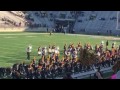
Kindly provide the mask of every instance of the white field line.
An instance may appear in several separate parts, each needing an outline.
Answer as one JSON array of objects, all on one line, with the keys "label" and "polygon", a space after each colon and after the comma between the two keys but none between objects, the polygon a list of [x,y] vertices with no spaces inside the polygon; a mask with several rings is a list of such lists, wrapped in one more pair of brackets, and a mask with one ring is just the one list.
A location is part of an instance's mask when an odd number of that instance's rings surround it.
[{"label": "white field line", "polygon": [[13,61],[13,59],[16,60],[21,60],[23,59],[18,59],[14,57],[2,56],[4,55],[0,56],[0,57],[5,58],[11,58]]},{"label": "white field line", "polygon": [[34,37],[38,37],[36,36],[25,36],[29,38]]},{"label": "white field line", "polygon": [[[48,33],[24,33],[18,34],[20,33],[12,34],[3,34],[5,33],[1,34],[0,35],[35,35],[46,34],[50,34]],[[77,34],[67,34],[65,35],[78,36],[86,36],[97,37],[101,38],[101,37],[105,38],[104,37],[108,38],[109,37],[113,37],[111,36],[101,36],[93,35],[89,35]],[[61,34],[60,32],[59,36]],[[55,34],[56,35],[59,33]]]},{"label": "white field line", "polygon": [[[6,50],[13,50],[13,51],[16,50],[16,48],[27,49],[23,47],[11,46],[10,47],[7,46],[7,47],[2,47],[0,46],[1,49],[6,49]],[[12,47],[15,47],[15,48],[12,48]],[[5,46],[5,45],[4,45]],[[12,48],[12,49],[11,48]]]},{"label": "white field line", "polygon": [[[15,37],[7,36],[2,38],[8,38],[9,39],[14,38],[18,38],[20,37]],[[29,38],[33,37],[31,38],[36,37],[38,36],[36,36],[24,36]]]},{"label": "white field line", "polygon": [[115,39],[119,39],[119,37],[117,38],[118,37],[106,36],[102,36],[92,35],[88,35],[76,34],[67,34],[65,35],[77,36],[85,36],[90,37],[88,36],[95,38],[104,38],[102,39],[108,38]]},{"label": "white field line", "polygon": [[19,34],[17,33],[15,34],[0,34],[1,36],[8,35],[17,35],[15,36],[20,35],[35,35],[46,34],[50,34],[48,33],[23,33]]},{"label": "white field line", "polygon": [[[115,37],[109,36],[102,36],[92,35],[88,35],[76,34],[67,34],[65,35],[78,36],[88,36],[86,37],[90,36],[92,38],[96,38],[109,39],[113,40],[120,39]],[[1,35],[8,35],[12,36],[12,35],[16,36],[21,35],[35,35],[46,34],[50,34],[48,33],[23,33],[19,34],[0,34]],[[38,37],[36,36],[25,36],[28,37]],[[56,35],[57,35],[57,34],[56,33]]]},{"label": "white field line", "polygon": [[[16,53],[9,54],[9,52],[6,52],[2,53],[2,55],[0,57],[3,57],[14,58],[20,54],[14,54]],[[24,58],[24,60],[27,56],[25,51],[21,57],[20,55],[21,59]],[[37,56],[37,50],[35,55],[35,53],[31,53],[31,57]],[[8,54],[6,55],[5,55],[3,54]],[[6,56],[8,55],[9,55],[10,56]]]},{"label": "white field line", "polygon": [[[18,44],[18,43],[14,43],[14,45],[11,45],[10,47],[21,48],[21,49],[24,49],[24,48],[26,49],[25,47],[23,47],[23,44],[20,44],[20,43]],[[4,46],[7,46],[4,48],[1,45],[0,48],[7,49],[10,50],[8,46],[9,43],[3,43],[1,42]],[[51,41],[48,41],[48,40],[41,40],[46,42],[51,43]],[[58,43],[64,43],[64,42],[58,42]],[[15,50],[14,48],[11,49]],[[26,47],[27,47],[27,44]],[[34,48],[34,45],[33,48]],[[22,47],[21,46],[22,46]]]},{"label": "white field line", "polygon": [[11,38],[9,39],[14,38],[18,38],[16,37],[6,37],[8,36],[2,38],[9,38],[7,39]]}]

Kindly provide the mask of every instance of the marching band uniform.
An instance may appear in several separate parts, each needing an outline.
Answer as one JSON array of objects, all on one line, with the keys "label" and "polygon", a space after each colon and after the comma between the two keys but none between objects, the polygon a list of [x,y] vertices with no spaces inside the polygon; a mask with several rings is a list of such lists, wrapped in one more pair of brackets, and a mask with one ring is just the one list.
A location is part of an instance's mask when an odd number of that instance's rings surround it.
[{"label": "marching band uniform", "polygon": [[38,51],[38,55],[39,57],[42,53],[41,52],[41,48],[39,46]]}]

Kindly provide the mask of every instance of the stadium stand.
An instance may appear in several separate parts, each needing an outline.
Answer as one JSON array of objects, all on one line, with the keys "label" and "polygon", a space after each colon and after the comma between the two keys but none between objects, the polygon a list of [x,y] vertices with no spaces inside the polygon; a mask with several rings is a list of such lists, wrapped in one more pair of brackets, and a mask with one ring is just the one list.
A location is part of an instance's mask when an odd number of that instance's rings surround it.
[{"label": "stadium stand", "polygon": [[[66,32],[72,33],[74,28],[76,34],[77,33],[94,34],[98,34],[98,31],[101,34],[105,34],[110,35],[108,34],[116,35],[120,34],[118,30],[116,30],[117,16],[117,11],[1,11],[0,14],[0,20],[1,26],[20,26],[25,26],[33,28],[37,27],[41,27],[56,28],[56,25],[58,25],[60,29],[61,26],[65,27],[70,26],[67,30]],[[61,21],[62,23],[62,24],[60,23]],[[59,21],[59,26],[58,24]],[[57,19],[57,23],[56,21]],[[71,21],[72,20],[74,21]]]},{"label": "stadium stand", "polygon": [[[72,33],[76,33],[95,34],[116,35],[120,35],[119,31],[116,30],[117,16],[117,11],[0,11],[0,27],[2,28],[21,27],[19,28],[27,27],[26,31],[43,31],[47,32],[45,28],[52,28],[51,32],[53,28],[58,32],[64,32],[64,28],[67,32]],[[0,68],[0,77],[2,78],[23,79],[62,79],[66,73],[67,72],[69,72],[73,78],[84,78],[87,76],[94,76],[95,71],[96,69],[95,68],[101,67],[101,71],[103,72],[107,72],[112,70],[112,67],[114,67],[115,62],[118,61],[120,52],[120,47],[117,52],[117,50],[110,51],[112,50],[106,50],[105,52],[99,51],[101,52],[94,52],[97,54],[99,53],[104,55],[102,56],[106,58],[103,61],[99,62],[98,57],[94,63],[90,64],[87,65],[82,63],[78,60],[67,59],[67,55],[66,57],[65,55],[63,61],[58,61],[58,56],[53,57],[53,60],[51,56],[48,60],[52,60],[51,62],[47,62],[46,60],[47,59],[42,57],[37,63],[36,59],[32,59],[32,63],[28,64],[23,63],[21,64],[15,64],[10,68]],[[88,49],[89,45],[87,47],[87,44],[84,48],[84,49]],[[78,48],[72,48],[74,53],[74,51]],[[107,57],[106,59],[108,53],[109,59],[108,61]],[[52,63],[53,64],[49,64],[47,63]],[[92,49],[92,47],[89,48]]]}]

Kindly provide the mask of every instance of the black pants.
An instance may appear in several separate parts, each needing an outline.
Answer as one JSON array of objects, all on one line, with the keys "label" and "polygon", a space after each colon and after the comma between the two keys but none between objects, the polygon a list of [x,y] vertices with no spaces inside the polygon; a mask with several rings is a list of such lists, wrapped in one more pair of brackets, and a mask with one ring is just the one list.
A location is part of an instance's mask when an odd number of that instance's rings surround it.
[{"label": "black pants", "polygon": [[30,60],[30,52],[27,52],[27,60]]}]

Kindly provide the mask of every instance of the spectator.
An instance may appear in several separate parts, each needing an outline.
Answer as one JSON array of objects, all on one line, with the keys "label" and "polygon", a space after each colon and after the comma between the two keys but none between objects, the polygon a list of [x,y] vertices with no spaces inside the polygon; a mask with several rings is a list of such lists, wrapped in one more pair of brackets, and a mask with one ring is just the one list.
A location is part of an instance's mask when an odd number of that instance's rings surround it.
[{"label": "spectator", "polygon": [[100,66],[97,70],[97,71],[94,75],[95,79],[103,79],[103,76],[100,70]]},{"label": "spectator", "polygon": [[62,78],[65,79],[73,79],[70,73],[68,73]]},{"label": "spectator", "polygon": [[114,72],[113,75],[109,78],[112,79],[116,79],[116,74]]},{"label": "spectator", "polygon": [[117,61],[113,67],[113,69],[112,67],[113,71],[117,74],[114,75],[116,75],[116,79],[120,79],[120,61]]}]

